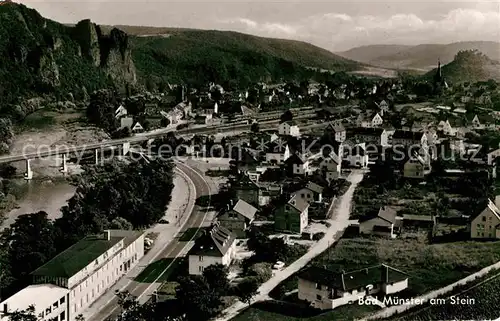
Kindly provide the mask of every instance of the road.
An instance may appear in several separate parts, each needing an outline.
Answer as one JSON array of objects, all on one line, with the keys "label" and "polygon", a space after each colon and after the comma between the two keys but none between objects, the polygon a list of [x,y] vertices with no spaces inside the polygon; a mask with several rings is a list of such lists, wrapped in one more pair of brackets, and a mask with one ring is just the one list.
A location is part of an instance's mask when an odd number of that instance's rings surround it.
[{"label": "road", "polygon": [[[261,285],[258,290],[259,294],[254,298],[254,302],[268,300],[270,291],[272,290],[282,282],[304,267],[317,256],[329,248],[339,237],[339,233],[347,228],[349,224],[349,218],[351,210],[351,204],[355,189],[358,184],[363,178],[363,171],[356,170],[351,173],[347,179],[351,182],[351,185],[344,195],[341,196],[338,204],[335,208],[331,206],[330,211],[333,211],[329,221],[331,225],[326,232],[324,237],[312,246],[306,254],[284,269],[278,272],[269,280]],[[224,310],[221,317],[215,321],[226,321],[231,319],[248,307],[247,304],[238,301],[234,304],[225,310]]]},{"label": "road", "polygon": [[[194,233],[189,241],[181,241],[180,238],[188,229],[196,228],[197,230],[201,229],[208,212],[194,205],[192,212],[188,213],[189,217],[180,231],[175,237],[157,256],[158,259],[165,258],[173,259],[169,265],[160,272],[156,270],[151,271],[151,274],[157,275],[153,282],[143,283],[133,280],[122,290],[126,290],[138,298],[140,302],[145,301],[145,295],[154,292],[154,287],[158,286],[157,282],[167,270],[172,267],[176,260],[183,256],[189,248],[190,245],[197,233]],[[90,312],[84,316],[86,321],[102,321],[114,316],[118,316],[120,312],[117,299],[114,295],[112,299],[102,306],[92,309],[92,305],[89,310],[95,310],[95,312]],[[188,176],[192,181],[194,185],[196,196],[206,195],[210,195],[210,188],[206,180],[196,171],[182,163],[176,162],[177,168]],[[141,262],[139,264],[143,265],[145,263]],[[153,262],[157,258],[153,258]],[[146,280],[149,277],[145,276]]]}]

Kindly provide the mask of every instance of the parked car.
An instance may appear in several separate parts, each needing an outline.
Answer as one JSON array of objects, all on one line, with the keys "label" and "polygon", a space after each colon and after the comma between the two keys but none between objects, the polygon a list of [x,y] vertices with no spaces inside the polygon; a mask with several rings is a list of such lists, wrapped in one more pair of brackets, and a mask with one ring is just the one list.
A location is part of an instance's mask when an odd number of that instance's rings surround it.
[{"label": "parked car", "polygon": [[273,266],[273,270],[274,269],[278,270],[283,268],[285,265],[285,263],[281,261],[277,261]]},{"label": "parked car", "polygon": [[164,219],[161,219],[157,222],[160,224],[169,224],[169,222],[168,221]]}]

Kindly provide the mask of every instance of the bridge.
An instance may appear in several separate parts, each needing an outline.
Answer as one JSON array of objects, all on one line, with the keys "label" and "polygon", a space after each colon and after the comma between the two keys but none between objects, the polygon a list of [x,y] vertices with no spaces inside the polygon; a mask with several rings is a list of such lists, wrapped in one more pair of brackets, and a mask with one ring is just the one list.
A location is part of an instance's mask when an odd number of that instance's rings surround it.
[{"label": "bridge", "polygon": [[[28,180],[33,179],[33,173],[31,167],[31,160],[41,158],[55,156],[60,156],[60,171],[64,173],[68,172],[67,162],[70,155],[81,155],[86,152],[93,152],[95,156],[95,162],[98,163],[99,159],[99,152],[109,149],[116,147],[121,147],[122,154],[125,155],[129,154],[131,144],[141,143],[149,140],[167,135],[170,132],[174,132],[178,135],[201,134],[210,134],[221,133],[240,130],[250,130],[251,124],[245,123],[241,124],[206,126],[202,126],[195,128],[188,128],[179,130],[171,129],[162,129],[148,132],[125,138],[108,140],[97,143],[73,146],[55,146],[52,148],[30,152],[26,152],[21,154],[0,156],[0,164],[16,162],[21,161],[25,161],[26,167],[24,178]],[[279,121],[279,119],[260,122],[261,130],[269,130],[276,129],[276,125]]]}]

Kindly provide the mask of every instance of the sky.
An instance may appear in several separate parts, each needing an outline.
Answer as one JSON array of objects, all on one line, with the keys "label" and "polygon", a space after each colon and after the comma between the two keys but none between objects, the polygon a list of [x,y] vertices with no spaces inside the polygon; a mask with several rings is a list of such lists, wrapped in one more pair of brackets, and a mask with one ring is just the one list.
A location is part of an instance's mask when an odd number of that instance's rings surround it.
[{"label": "sky", "polygon": [[194,28],[205,29],[232,30],[261,36],[301,40],[309,42],[334,52],[347,50],[353,47],[376,44],[398,44],[413,45],[427,43],[445,43],[480,40],[500,41],[500,0],[456,1],[434,0],[423,0],[419,1],[401,0],[384,1],[378,0],[322,1],[294,0],[271,1],[253,0],[228,0],[224,1],[192,0],[159,0],[155,1],[141,0],[132,1],[114,0],[70,0],[60,1],[38,0],[18,1],[36,9],[44,16],[64,23],[72,23],[89,18],[98,24]]}]

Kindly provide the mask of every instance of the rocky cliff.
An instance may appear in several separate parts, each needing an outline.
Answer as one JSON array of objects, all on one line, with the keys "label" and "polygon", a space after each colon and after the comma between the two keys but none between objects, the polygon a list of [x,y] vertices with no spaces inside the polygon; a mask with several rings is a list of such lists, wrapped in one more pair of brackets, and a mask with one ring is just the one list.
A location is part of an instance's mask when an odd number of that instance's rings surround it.
[{"label": "rocky cliff", "polygon": [[119,89],[125,90],[128,85],[135,85],[136,81],[135,70],[131,55],[128,37],[124,32],[114,29],[108,34],[103,34],[98,26],[88,20],[81,21],[76,26],[66,26],[44,18],[35,11],[19,4],[9,3],[0,7],[0,103],[4,106],[19,102],[19,97],[48,95],[65,96],[68,92],[72,92],[76,95],[85,96],[87,91],[92,91],[113,84]]}]

